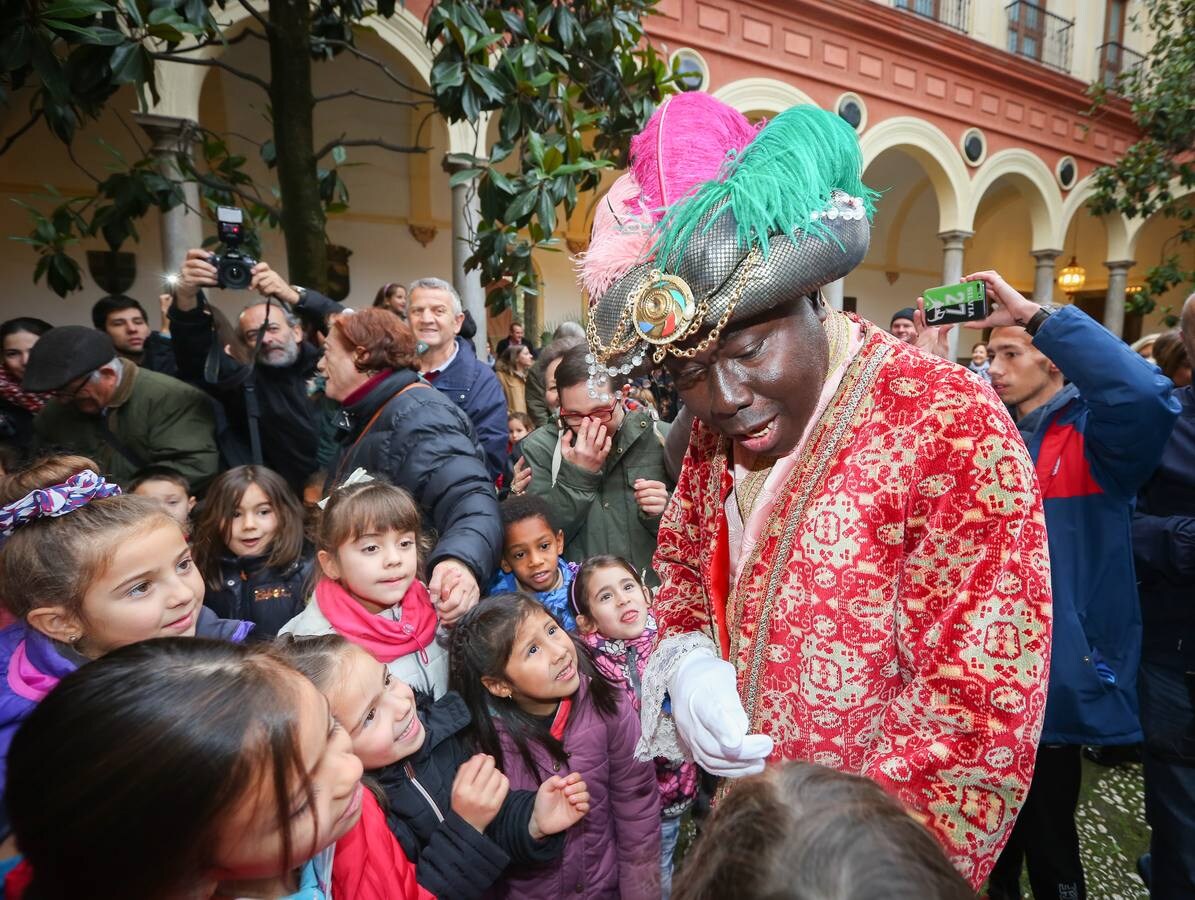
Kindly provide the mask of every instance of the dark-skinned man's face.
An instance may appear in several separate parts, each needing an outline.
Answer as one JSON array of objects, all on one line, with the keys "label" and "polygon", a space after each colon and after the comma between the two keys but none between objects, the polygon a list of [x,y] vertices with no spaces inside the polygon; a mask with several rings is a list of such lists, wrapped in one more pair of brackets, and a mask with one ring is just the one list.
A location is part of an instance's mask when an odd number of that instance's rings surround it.
[{"label": "dark-skinned man's face", "polygon": [[690,360],[668,355],[666,365],[686,406],[707,425],[723,433],[750,453],[778,459],[795,449],[817,405],[824,382],[828,360],[827,338],[822,325],[825,309],[804,296],[783,303],[765,315],[728,326],[714,346],[705,349]]}]

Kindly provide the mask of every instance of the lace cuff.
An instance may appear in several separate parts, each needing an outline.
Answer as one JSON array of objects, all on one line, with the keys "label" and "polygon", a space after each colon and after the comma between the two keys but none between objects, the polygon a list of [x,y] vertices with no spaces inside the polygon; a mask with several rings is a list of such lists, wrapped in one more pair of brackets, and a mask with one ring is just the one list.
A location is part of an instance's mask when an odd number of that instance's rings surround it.
[{"label": "lace cuff", "polygon": [[681,744],[672,714],[664,711],[664,701],[670,685],[681,665],[694,652],[704,652],[716,658],[718,654],[716,644],[702,632],[688,632],[664,638],[654,650],[641,676],[641,736],[635,748],[635,757],[644,762],[661,756],[674,763],[692,760],[691,754]]}]

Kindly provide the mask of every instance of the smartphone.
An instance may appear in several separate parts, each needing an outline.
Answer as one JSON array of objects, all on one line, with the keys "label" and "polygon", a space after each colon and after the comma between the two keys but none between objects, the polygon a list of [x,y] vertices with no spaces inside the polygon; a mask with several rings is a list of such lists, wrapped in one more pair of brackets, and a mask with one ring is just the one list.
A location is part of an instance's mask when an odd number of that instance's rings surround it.
[{"label": "smartphone", "polygon": [[926,324],[932,326],[987,319],[990,311],[986,293],[986,284],[982,281],[971,281],[957,284],[936,287],[926,290],[923,294]]}]

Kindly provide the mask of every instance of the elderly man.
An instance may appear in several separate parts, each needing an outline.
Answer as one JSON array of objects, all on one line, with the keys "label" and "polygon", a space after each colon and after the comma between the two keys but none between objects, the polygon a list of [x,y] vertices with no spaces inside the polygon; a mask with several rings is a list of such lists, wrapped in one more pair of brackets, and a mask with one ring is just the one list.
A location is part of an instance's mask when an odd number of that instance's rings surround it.
[{"label": "elderly man", "polygon": [[460,335],[465,319],[460,297],[453,286],[442,279],[428,277],[410,283],[408,297],[408,321],[416,338],[426,346],[420,357],[421,374],[466,413],[475,429],[477,441],[484,452],[491,477],[496,479],[503,473],[507,460],[507,400],[498,379],[489,367],[477,359],[472,344]]},{"label": "elderly man", "polygon": [[[314,375],[321,351],[304,340],[297,313],[308,312],[321,319],[344,308],[318,292],[290,285],[264,261],[254,266],[250,288],[264,298],[248,304],[239,315],[233,335],[218,336],[218,324],[200,288],[217,285],[216,272],[207,250],[189,250],[175,290],[176,301],[169,314],[181,378],[205,385],[221,403],[228,425],[221,436],[223,453],[230,465],[259,461],[281,474],[297,491],[318,467],[317,455],[321,434],[321,411],[308,396],[307,383]],[[241,344],[249,350],[243,354],[236,351]]]},{"label": "elderly man", "polygon": [[[813,107],[790,108],[759,129],[705,94],[672,97],[632,143],[630,183],[611,187],[610,214],[596,218],[583,276],[592,299],[589,336],[598,395],[601,375],[663,363],[695,420],[676,490],[660,524],[654,568],[663,582],[655,602],[661,640],[642,678],[643,756],[687,754],[715,775],[737,776],[760,770],[766,760],[804,759],[874,779],[931,830],[959,871],[978,888],[1007,837],[1030,783],[1049,670],[1050,626],[1049,570],[1041,502],[1030,458],[1002,404],[962,368],[916,351],[872,325],[828,307],[818,289],[857,267],[866,254],[873,193],[860,182],[862,159],[854,133],[837,116]],[[637,226],[644,236],[641,249],[625,246]],[[659,713],[667,693],[673,718]]]},{"label": "elderly man", "polygon": [[126,484],[138,470],[150,465],[166,466],[187,478],[193,491],[216,473],[219,464],[210,400],[200,391],[169,376],[138,367],[136,363],[119,357],[110,338],[104,333],[80,326],[64,326],[47,332],[32,349],[22,382],[26,390],[53,393],[54,399],[37,415],[33,426],[40,446],[76,452],[95,459],[112,479]]}]

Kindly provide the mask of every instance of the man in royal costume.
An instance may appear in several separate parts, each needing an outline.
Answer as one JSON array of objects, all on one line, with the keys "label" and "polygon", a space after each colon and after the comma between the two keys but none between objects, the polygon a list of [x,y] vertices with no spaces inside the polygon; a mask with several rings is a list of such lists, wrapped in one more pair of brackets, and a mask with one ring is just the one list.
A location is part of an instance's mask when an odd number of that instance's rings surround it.
[{"label": "man in royal costume", "polygon": [[[873,778],[934,833],[957,868],[978,887],[1007,837],[1030,782],[1046,696],[1051,621],[1049,564],[1041,501],[1032,464],[1011,418],[989,387],[960,366],[922,353],[860,318],[829,308],[818,289],[852,270],[866,255],[874,193],[861,183],[862,160],[855,134],[837,116],[813,107],[796,107],[757,127],[706,95],[679,95],[661,107],[632,146],[632,166],[604,198],[580,272],[590,295],[589,336],[594,374],[622,376],[644,365],[663,362],[695,420],[676,491],[663,517],[654,567],[663,581],[655,602],[662,640],[644,676],[642,755],[688,755],[716,776],[758,772],[765,760],[802,759]],[[658,716],[666,694],[673,716]]]}]

